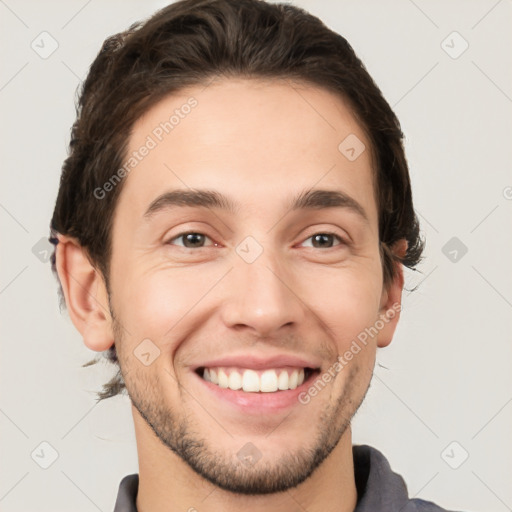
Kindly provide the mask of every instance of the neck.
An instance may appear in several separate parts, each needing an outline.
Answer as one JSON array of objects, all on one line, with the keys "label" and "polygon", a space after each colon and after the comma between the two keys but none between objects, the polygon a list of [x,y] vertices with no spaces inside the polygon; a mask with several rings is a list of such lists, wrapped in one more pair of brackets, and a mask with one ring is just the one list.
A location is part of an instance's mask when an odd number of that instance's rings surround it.
[{"label": "neck", "polygon": [[351,430],[348,426],[337,446],[308,479],[298,486],[285,492],[256,496],[234,494],[215,486],[193,471],[184,461],[168,448],[162,444],[135,409],[132,409],[134,419],[139,461],[139,485],[136,503],[138,512],[169,512],[181,510],[207,512],[233,512],[243,510],[254,512],[296,512],[306,510],[310,512],[354,512],[357,500],[353,462]]}]

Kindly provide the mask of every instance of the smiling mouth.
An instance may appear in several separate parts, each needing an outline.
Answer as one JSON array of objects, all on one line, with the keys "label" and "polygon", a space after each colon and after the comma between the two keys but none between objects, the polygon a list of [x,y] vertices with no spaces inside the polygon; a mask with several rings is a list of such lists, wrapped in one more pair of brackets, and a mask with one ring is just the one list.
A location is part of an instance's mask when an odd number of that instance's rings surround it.
[{"label": "smiling mouth", "polygon": [[273,393],[281,391],[293,390],[307,381],[314,375],[320,373],[320,370],[307,367],[288,367],[260,370],[247,369],[232,367],[216,367],[212,368],[200,367],[194,370],[201,378],[221,388],[250,393]]}]

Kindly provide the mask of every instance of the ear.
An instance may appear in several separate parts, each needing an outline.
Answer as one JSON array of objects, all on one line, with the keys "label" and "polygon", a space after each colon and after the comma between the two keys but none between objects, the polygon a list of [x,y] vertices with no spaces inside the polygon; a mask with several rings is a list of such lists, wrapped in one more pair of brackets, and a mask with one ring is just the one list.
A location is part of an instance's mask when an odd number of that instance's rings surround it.
[{"label": "ear", "polygon": [[58,234],[59,241],[56,248],[56,267],[70,317],[73,323],[82,336],[85,344],[90,349],[96,351],[103,351],[108,349],[114,341],[111,325],[112,321],[108,305],[108,296],[104,280],[100,272],[95,269],[89,260],[85,249],[74,239]]},{"label": "ear", "polygon": [[[383,288],[381,299],[379,314],[379,318],[384,322],[384,326],[379,332],[377,340],[377,346],[382,348],[388,346],[391,342],[400,317],[402,293],[404,282],[403,271],[403,267],[401,263],[395,262],[395,275],[392,281],[387,288]],[[406,252],[408,244],[405,239],[401,239],[394,244],[391,250],[394,254],[403,257]]]}]

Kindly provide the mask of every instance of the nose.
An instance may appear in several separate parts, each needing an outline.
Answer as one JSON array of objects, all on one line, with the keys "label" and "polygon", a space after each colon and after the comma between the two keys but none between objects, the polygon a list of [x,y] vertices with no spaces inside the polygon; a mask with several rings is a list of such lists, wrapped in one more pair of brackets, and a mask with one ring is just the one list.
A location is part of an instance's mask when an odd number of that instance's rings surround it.
[{"label": "nose", "polygon": [[278,261],[279,257],[265,250],[255,262],[249,263],[240,258],[235,258],[233,270],[229,274],[229,282],[225,283],[226,289],[225,299],[222,306],[222,319],[227,327],[239,330],[245,328],[252,331],[259,337],[271,337],[279,333],[281,329],[291,327],[300,323],[304,316],[304,304],[301,297],[298,281],[283,261]]}]

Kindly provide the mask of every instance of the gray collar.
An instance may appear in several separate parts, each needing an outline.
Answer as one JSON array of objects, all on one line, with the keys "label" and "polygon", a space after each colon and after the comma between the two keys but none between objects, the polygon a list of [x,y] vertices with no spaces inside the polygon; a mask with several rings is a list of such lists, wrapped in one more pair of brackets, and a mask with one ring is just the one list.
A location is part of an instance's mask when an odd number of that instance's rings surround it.
[{"label": "gray collar", "polygon": [[[406,486],[402,477],[392,471],[388,461],[380,451],[368,445],[354,445],[353,450],[355,479],[358,496],[358,500],[355,512],[449,512],[430,502],[419,499],[409,499]],[[114,512],[137,512],[135,503],[138,489],[138,474],[132,474],[123,478],[120,484],[116,502]]]}]

